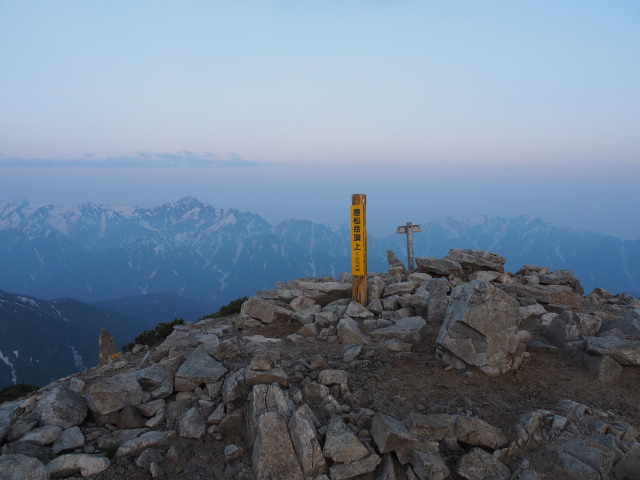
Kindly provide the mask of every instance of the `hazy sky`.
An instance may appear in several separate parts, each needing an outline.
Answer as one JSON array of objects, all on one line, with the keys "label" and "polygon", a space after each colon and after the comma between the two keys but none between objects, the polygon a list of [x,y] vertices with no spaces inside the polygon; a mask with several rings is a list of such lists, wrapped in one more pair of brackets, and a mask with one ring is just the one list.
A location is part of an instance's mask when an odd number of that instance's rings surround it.
[{"label": "hazy sky", "polygon": [[259,213],[272,223],[295,217],[330,223],[347,222],[351,193],[367,193],[372,233],[393,233],[397,225],[443,217],[538,215],[548,222],[640,240],[640,1],[515,1],[295,0],[177,1],[61,1],[0,0],[0,202],[25,198],[37,203],[131,203],[147,207],[192,195],[209,204]]}]

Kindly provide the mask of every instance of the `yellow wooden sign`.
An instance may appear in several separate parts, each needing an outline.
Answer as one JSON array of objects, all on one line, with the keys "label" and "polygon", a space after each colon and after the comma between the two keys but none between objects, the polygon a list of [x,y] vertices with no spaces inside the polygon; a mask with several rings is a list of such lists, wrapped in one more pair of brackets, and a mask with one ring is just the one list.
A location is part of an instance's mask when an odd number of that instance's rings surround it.
[{"label": "yellow wooden sign", "polygon": [[363,205],[351,205],[351,251],[352,275],[366,275],[366,236],[365,213]]},{"label": "yellow wooden sign", "polygon": [[367,240],[366,217],[366,195],[362,194],[353,194],[350,214],[350,238],[353,282],[352,280],[352,299],[365,307],[367,304]]}]

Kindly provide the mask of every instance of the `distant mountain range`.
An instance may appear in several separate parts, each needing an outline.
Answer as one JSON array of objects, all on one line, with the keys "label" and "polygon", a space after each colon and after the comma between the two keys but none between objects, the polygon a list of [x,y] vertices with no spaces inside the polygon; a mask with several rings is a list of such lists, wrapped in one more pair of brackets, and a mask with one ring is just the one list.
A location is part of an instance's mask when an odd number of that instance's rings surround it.
[{"label": "distant mountain range", "polygon": [[[74,207],[32,205],[28,202],[0,203],[0,289],[48,299],[67,297],[92,302],[163,292],[169,292],[211,306],[211,312],[232,300],[272,286],[277,282],[302,277],[336,276],[350,268],[347,225],[329,226],[302,220],[288,220],[274,227],[258,215],[213,207],[191,197],[150,209],[127,206],[100,206],[90,203]],[[523,216],[511,219],[482,217],[466,220],[447,218],[421,224],[422,232],[415,235],[415,255],[441,257],[452,248],[476,248],[501,254],[507,258],[507,270],[515,271],[523,264],[545,265],[552,269],[573,269],[587,291],[597,286],[616,292],[626,291],[637,296],[640,291],[640,241],[624,241],[594,233],[552,226],[535,217]],[[402,259],[406,254],[405,235],[392,235],[386,238],[369,237],[369,271],[387,271],[386,251],[391,249]]]},{"label": "distant mountain range", "polygon": [[[337,276],[350,268],[348,227],[315,224],[304,220],[288,220],[274,227],[259,216],[230,209],[218,209],[190,197],[151,209],[122,206],[98,206],[89,202],[78,207],[36,206],[26,202],[0,203],[0,388],[16,382],[41,385],[97,363],[99,330],[105,327],[115,338],[120,347],[144,330],[179,317],[192,322],[234,299],[274,286],[278,282],[303,277]],[[483,216],[468,220],[449,218],[421,223],[421,232],[414,235],[416,257],[443,257],[452,248],[472,248],[498,253],[507,258],[506,269],[512,272],[527,264],[574,270],[588,294],[595,286],[617,293],[625,291],[640,297],[640,241],[624,241],[594,233],[552,226],[535,217],[522,216],[510,219]],[[403,260],[406,255],[406,236],[392,235],[386,238],[369,237],[369,271],[387,271],[387,250],[392,250]]]},{"label": "distant mountain range", "polygon": [[18,295],[0,291],[0,388],[14,383],[25,383],[41,386],[61,377],[95,366],[98,360],[98,342],[101,328],[106,327],[116,340],[119,346],[129,342],[144,329],[148,328],[141,320],[70,299],[63,299],[48,301],[22,295]]}]

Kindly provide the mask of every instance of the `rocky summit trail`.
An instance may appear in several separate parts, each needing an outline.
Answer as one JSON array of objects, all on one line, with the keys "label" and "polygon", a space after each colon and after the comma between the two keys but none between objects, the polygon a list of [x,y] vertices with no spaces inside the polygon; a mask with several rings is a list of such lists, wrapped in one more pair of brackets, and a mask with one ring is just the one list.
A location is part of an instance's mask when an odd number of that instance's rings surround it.
[{"label": "rocky summit trail", "polygon": [[258,293],[244,303],[241,314],[179,326],[158,347],[137,347],[105,364],[55,382],[28,397],[0,405],[0,479],[90,478],[95,479],[228,479],[301,480],[488,479],[541,480],[640,479],[640,301],[626,294],[613,295],[599,288],[585,296],[579,281],[568,271],[550,271],[544,267],[524,266],[515,275],[504,271],[504,257],[477,250],[452,250],[445,258],[417,258],[418,272],[408,273],[394,261],[386,274],[369,274],[367,307],[351,301],[351,277],[295,280]]}]

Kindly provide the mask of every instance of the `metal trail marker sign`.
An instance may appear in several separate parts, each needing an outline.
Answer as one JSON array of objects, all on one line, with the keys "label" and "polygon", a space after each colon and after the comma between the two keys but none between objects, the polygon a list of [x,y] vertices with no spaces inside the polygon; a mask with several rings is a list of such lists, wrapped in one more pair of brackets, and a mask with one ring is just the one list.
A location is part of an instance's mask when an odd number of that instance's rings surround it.
[{"label": "metal trail marker sign", "polygon": [[414,271],[414,260],[413,237],[413,233],[421,232],[420,225],[414,225],[409,221],[405,226],[401,226],[397,227],[397,234],[407,234],[407,250],[408,254],[407,267],[408,271]]},{"label": "metal trail marker sign", "polygon": [[350,233],[351,255],[351,271],[353,278],[352,299],[365,307],[367,303],[367,241],[366,218],[366,195],[362,194],[353,194],[350,212]]}]

